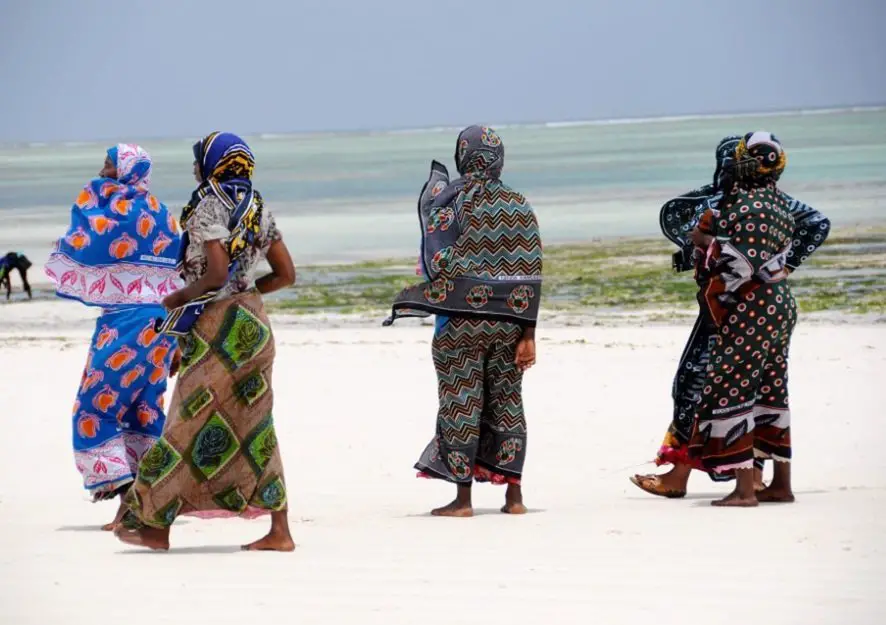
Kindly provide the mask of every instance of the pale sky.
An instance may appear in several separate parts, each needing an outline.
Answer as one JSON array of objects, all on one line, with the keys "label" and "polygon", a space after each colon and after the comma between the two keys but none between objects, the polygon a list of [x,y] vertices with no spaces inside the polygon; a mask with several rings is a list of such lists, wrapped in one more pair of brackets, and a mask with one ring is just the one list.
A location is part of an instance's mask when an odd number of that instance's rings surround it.
[{"label": "pale sky", "polygon": [[133,3],[89,0],[0,0],[0,142],[199,136],[218,127],[243,133],[404,128],[428,126],[599,119],[886,104],[886,0],[479,0],[145,0]]}]

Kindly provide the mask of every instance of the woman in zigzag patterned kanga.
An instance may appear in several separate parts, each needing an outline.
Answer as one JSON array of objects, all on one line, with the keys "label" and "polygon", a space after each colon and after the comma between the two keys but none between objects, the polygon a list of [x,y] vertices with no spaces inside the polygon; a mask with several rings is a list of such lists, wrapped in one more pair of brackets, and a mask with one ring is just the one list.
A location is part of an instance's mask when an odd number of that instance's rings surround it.
[{"label": "woman in zigzag patterned kanga", "polygon": [[471,488],[473,481],[507,484],[503,513],[525,514],[520,483],[526,454],[526,427],[521,388],[523,372],[535,364],[535,332],[541,287],[542,251],[536,215],[524,197],[500,181],[505,149],[498,135],[490,127],[470,126],[459,135],[454,158],[461,177],[451,182],[446,167],[435,161],[419,199],[418,211],[422,234],[421,267],[426,281],[404,290],[395,301],[388,326],[399,317],[437,315],[432,350],[438,381],[439,405],[436,434],[415,465],[420,477],[443,479],[458,485],[456,500],[431,512],[436,516],[472,517]]},{"label": "woman in zigzag patterned kanga", "polygon": [[[194,146],[195,174],[200,184],[182,214],[183,237],[181,267],[187,286],[163,301],[174,324],[160,329],[180,336],[181,365],[168,420],[159,441],[145,455],[125,502],[130,508],[116,532],[121,541],[154,549],[168,549],[170,526],[179,515],[248,517],[271,514],[271,529],[267,536],[243,548],[250,550],[292,551],[295,545],[289,532],[287,490],[273,419],[272,368],[275,354],[273,333],[260,296],[294,283],[295,268],[272,216],[250,181],[255,163],[250,149],[238,136],[227,133],[213,133]],[[252,283],[251,273],[265,256],[273,272]],[[196,300],[201,306],[188,308]]]}]

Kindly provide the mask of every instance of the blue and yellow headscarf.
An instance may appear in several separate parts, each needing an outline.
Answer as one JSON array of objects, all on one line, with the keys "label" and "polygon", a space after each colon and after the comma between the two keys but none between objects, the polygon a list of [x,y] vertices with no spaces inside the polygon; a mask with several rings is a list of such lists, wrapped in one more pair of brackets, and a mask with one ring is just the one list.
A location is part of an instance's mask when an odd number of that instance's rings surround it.
[{"label": "blue and yellow headscarf", "polygon": [[[194,156],[202,182],[192,194],[190,201],[183,208],[180,221],[186,237],[188,220],[201,200],[210,193],[216,196],[231,212],[233,224],[224,224],[232,232],[225,244],[232,265],[259,234],[263,204],[261,196],[252,186],[252,177],[255,165],[254,155],[245,141],[233,133],[213,132],[193,145]],[[186,241],[182,248],[182,260],[187,247]]]}]

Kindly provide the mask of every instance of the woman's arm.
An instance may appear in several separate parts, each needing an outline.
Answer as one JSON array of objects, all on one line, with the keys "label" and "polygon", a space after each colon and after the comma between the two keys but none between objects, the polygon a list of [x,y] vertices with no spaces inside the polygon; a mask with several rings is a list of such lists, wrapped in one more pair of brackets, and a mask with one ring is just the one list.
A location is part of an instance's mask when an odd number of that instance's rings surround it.
[{"label": "woman's arm", "polygon": [[296,276],[296,270],[288,248],[282,240],[278,239],[272,242],[268,250],[266,257],[272,272],[256,280],[256,286],[260,293],[267,294],[295,284]]},{"label": "woman's arm", "polygon": [[792,247],[787,257],[787,268],[791,273],[795,270],[825,242],[830,231],[831,224],[828,218],[815,209],[783,192],[781,193],[788,202],[788,207],[795,220],[795,228],[793,232],[793,242]]},{"label": "woman's arm", "polygon": [[207,263],[206,271],[203,276],[193,283],[170,295],[163,300],[163,305],[169,310],[180,307],[210,291],[219,289],[225,285],[228,277],[229,256],[221,240],[204,241],[204,252]]}]

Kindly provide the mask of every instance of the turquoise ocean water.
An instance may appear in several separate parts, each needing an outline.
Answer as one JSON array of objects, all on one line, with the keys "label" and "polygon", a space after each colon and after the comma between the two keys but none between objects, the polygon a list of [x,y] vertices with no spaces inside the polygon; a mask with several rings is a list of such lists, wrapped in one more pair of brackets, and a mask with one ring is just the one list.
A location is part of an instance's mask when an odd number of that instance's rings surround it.
[{"label": "turquoise ocean water", "polygon": [[[526,194],[537,210],[546,244],[628,235],[658,235],[658,207],[671,196],[711,180],[714,147],[722,136],[760,129],[772,130],[787,147],[789,164],[781,186],[830,216],[836,226],[886,220],[886,109],[602,122],[498,126],[506,147],[505,181]],[[457,129],[442,129],[356,134],[270,135],[247,137],[257,157],[256,183],[276,216],[298,263],[333,262],[415,254],[418,232],[414,202],[434,157],[451,167]],[[44,262],[52,240],[64,232],[72,201],[83,184],[98,171],[104,158],[105,143],[0,145],[0,251],[17,250],[28,254],[36,264]],[[176,210],[186,201],[193,187],[191,145],[197,137],[159,140],[120,137],[143,145],[154,156],[153,192]]]}]

